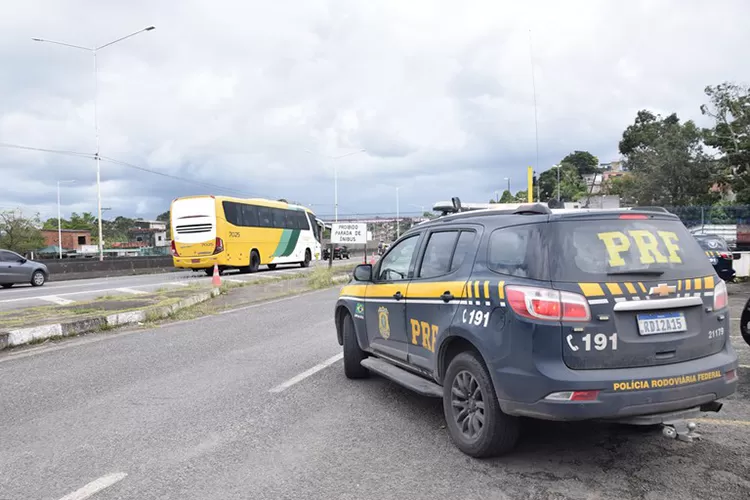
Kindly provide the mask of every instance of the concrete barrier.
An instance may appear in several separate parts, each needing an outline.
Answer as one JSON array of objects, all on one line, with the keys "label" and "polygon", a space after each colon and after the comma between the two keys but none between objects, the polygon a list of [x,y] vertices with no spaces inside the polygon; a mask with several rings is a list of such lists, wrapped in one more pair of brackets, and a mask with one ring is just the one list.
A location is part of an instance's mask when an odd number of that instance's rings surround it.
[{"label": "concrete barrier", "polygon": [[44,260],[40,261],[47,265],[50,273],[50,281],[54,281],[121,276],[167,272],[178,270],[173,265],[172,256],[154,256],[152,257],[112,258],[101,261],[93,259],[78,259]]}]

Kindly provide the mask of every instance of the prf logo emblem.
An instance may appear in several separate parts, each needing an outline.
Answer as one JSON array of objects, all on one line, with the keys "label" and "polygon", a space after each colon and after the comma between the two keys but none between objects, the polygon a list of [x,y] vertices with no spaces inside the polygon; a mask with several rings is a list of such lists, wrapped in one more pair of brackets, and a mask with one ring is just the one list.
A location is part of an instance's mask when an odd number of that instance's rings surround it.
[{"label": "prf logo emblem", "polygon": [[364,304],[360,303],[358,303],[356,304],[356,308],[355,310],[356,314],[363,315],[364,313]]},{"label": "prf logo emblem", "polygon": [[390,336],[389,317],[389,313],[387,307],[381,306],[378,310],[378,315],[379,333],[384,339],[388,339]]},{"label": "prf logo emblem", "polygon": [[661,283],[656,287],[651,287],[649,291],[649,295],[658,295],[662,297],[668,296],[671,293],[675,292],[676,288],[675,286],[670,286],[665,283]]}]

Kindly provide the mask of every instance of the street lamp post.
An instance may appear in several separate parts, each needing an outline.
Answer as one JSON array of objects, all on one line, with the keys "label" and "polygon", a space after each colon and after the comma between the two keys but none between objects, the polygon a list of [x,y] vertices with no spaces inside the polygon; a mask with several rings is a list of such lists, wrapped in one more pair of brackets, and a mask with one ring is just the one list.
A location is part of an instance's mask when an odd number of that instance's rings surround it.
[{"label": "street lamp post", "polygon": [[[334,164],[334,214],[335,222],[338,222],[338,184],[337,167],[337,163],[334,161],[333,166]],[[333,160],[338,160],[339,159],[357,154],[366,152],[366,149],[363,149],[356,151],[337,156],[331,156],[323,155],[323,157]],[[305,152],[312,154],[315,154],[310,150],[306,149]]]},{"label": "street lamp post", "polygon": [[97,47],[86,47],[63,42],[39,38],[32,38],[34,41],[50,43],[78,49],[88,51],[93,54],[94,64],[94,81],[95,85],[94,94],[94,121],[96,144],[96,150],[95,154],[96,166],[97,194],[99,246],[99,260],[103,261],[103,245],[101,184],[100,163],[100,147],[98,117],[98,64],[97,57],[98,51],[109,46],[144,32],[154,30],[154,26],[147,27]]},{"label": "street lamp post", "polygon": [[509,177],[507,177],[503,179],[507,181],[507,190],[511,195],[511,189],[510,184],[511,178]]},{"label": "street lamp post", "polygon": [[58,224],[58,240],[59,258],[62,259],[62,238],[61,215],[61,208],[60,185],[63,184],[67,184],[74,183],[74,180],[66,180],[62,181],[58,180],[57,183],[57,202]]},{"label": "street lamp post", "polygon": [[396,187],[396,223],[397,235],[397,239],[400,238],[400,196],[399,191],[400,193],[400,187]]}]

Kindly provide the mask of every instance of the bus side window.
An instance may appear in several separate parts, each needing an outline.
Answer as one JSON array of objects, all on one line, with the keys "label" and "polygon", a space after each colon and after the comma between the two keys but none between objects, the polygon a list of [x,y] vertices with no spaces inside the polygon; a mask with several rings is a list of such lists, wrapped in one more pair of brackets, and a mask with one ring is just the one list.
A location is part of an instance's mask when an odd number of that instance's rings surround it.
[{"label": "bus side window", "polygon": [[258,227],[258,210],[256,206],[250,205],[242,205],[242,225],[248,227]]},{"label": "bus side window", "polygon": [[259,227],[273,227],[273,222],[271,218],[271,209],[267,207],[258,207],[258,211]]}]

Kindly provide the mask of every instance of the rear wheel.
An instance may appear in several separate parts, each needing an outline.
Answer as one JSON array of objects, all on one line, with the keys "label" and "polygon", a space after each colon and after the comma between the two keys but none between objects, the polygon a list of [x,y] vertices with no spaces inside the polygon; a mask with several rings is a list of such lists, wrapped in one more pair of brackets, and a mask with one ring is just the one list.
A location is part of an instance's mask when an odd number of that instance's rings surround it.
[{"label": "rear wheel", "polygon": [[32,286],[40,286],[44,285],[46,281],[46,277],[44,273],[42,271],[38,270],[32,274],[31,283]]},{"label": "rear wheel", "polygon": [[253,250],[251,253],[250,259],[249,272],[254,273],[258,271],[260,264],[260,257],[257,251]]},{"label": "rear wheel", "polygon": [[306,249],[305,254],[305,260],[301,263],[301,267],[305,268],[310,266],[311,258],[311,253],[309,249]]},{"label": "rear wheel", "polygon": [[268,269],[273,270],[275,270],[277,268],[277,264],[269,264],[267,265]]},{"label": "rear wheel", "polygon": [[359,346],[352,317],[347,313],[343,320],[342,329],[343,338],[344,368],[344,372],[347,378],[352,379],[357,379],[369,377],[369,371],[359,363],[368,356]]},{"label": "rear wheel", "polygon": [[486,367],[476,354],[468,351],[456,356],[449,365],[443,385],[443,404],[445,418],[450,435],[456,446],[464,453],[476,458],[496,456],[506,453],[514,447],[520,434],[520,426],[517,418],[504,414],[500,408],[492,382]]}]

